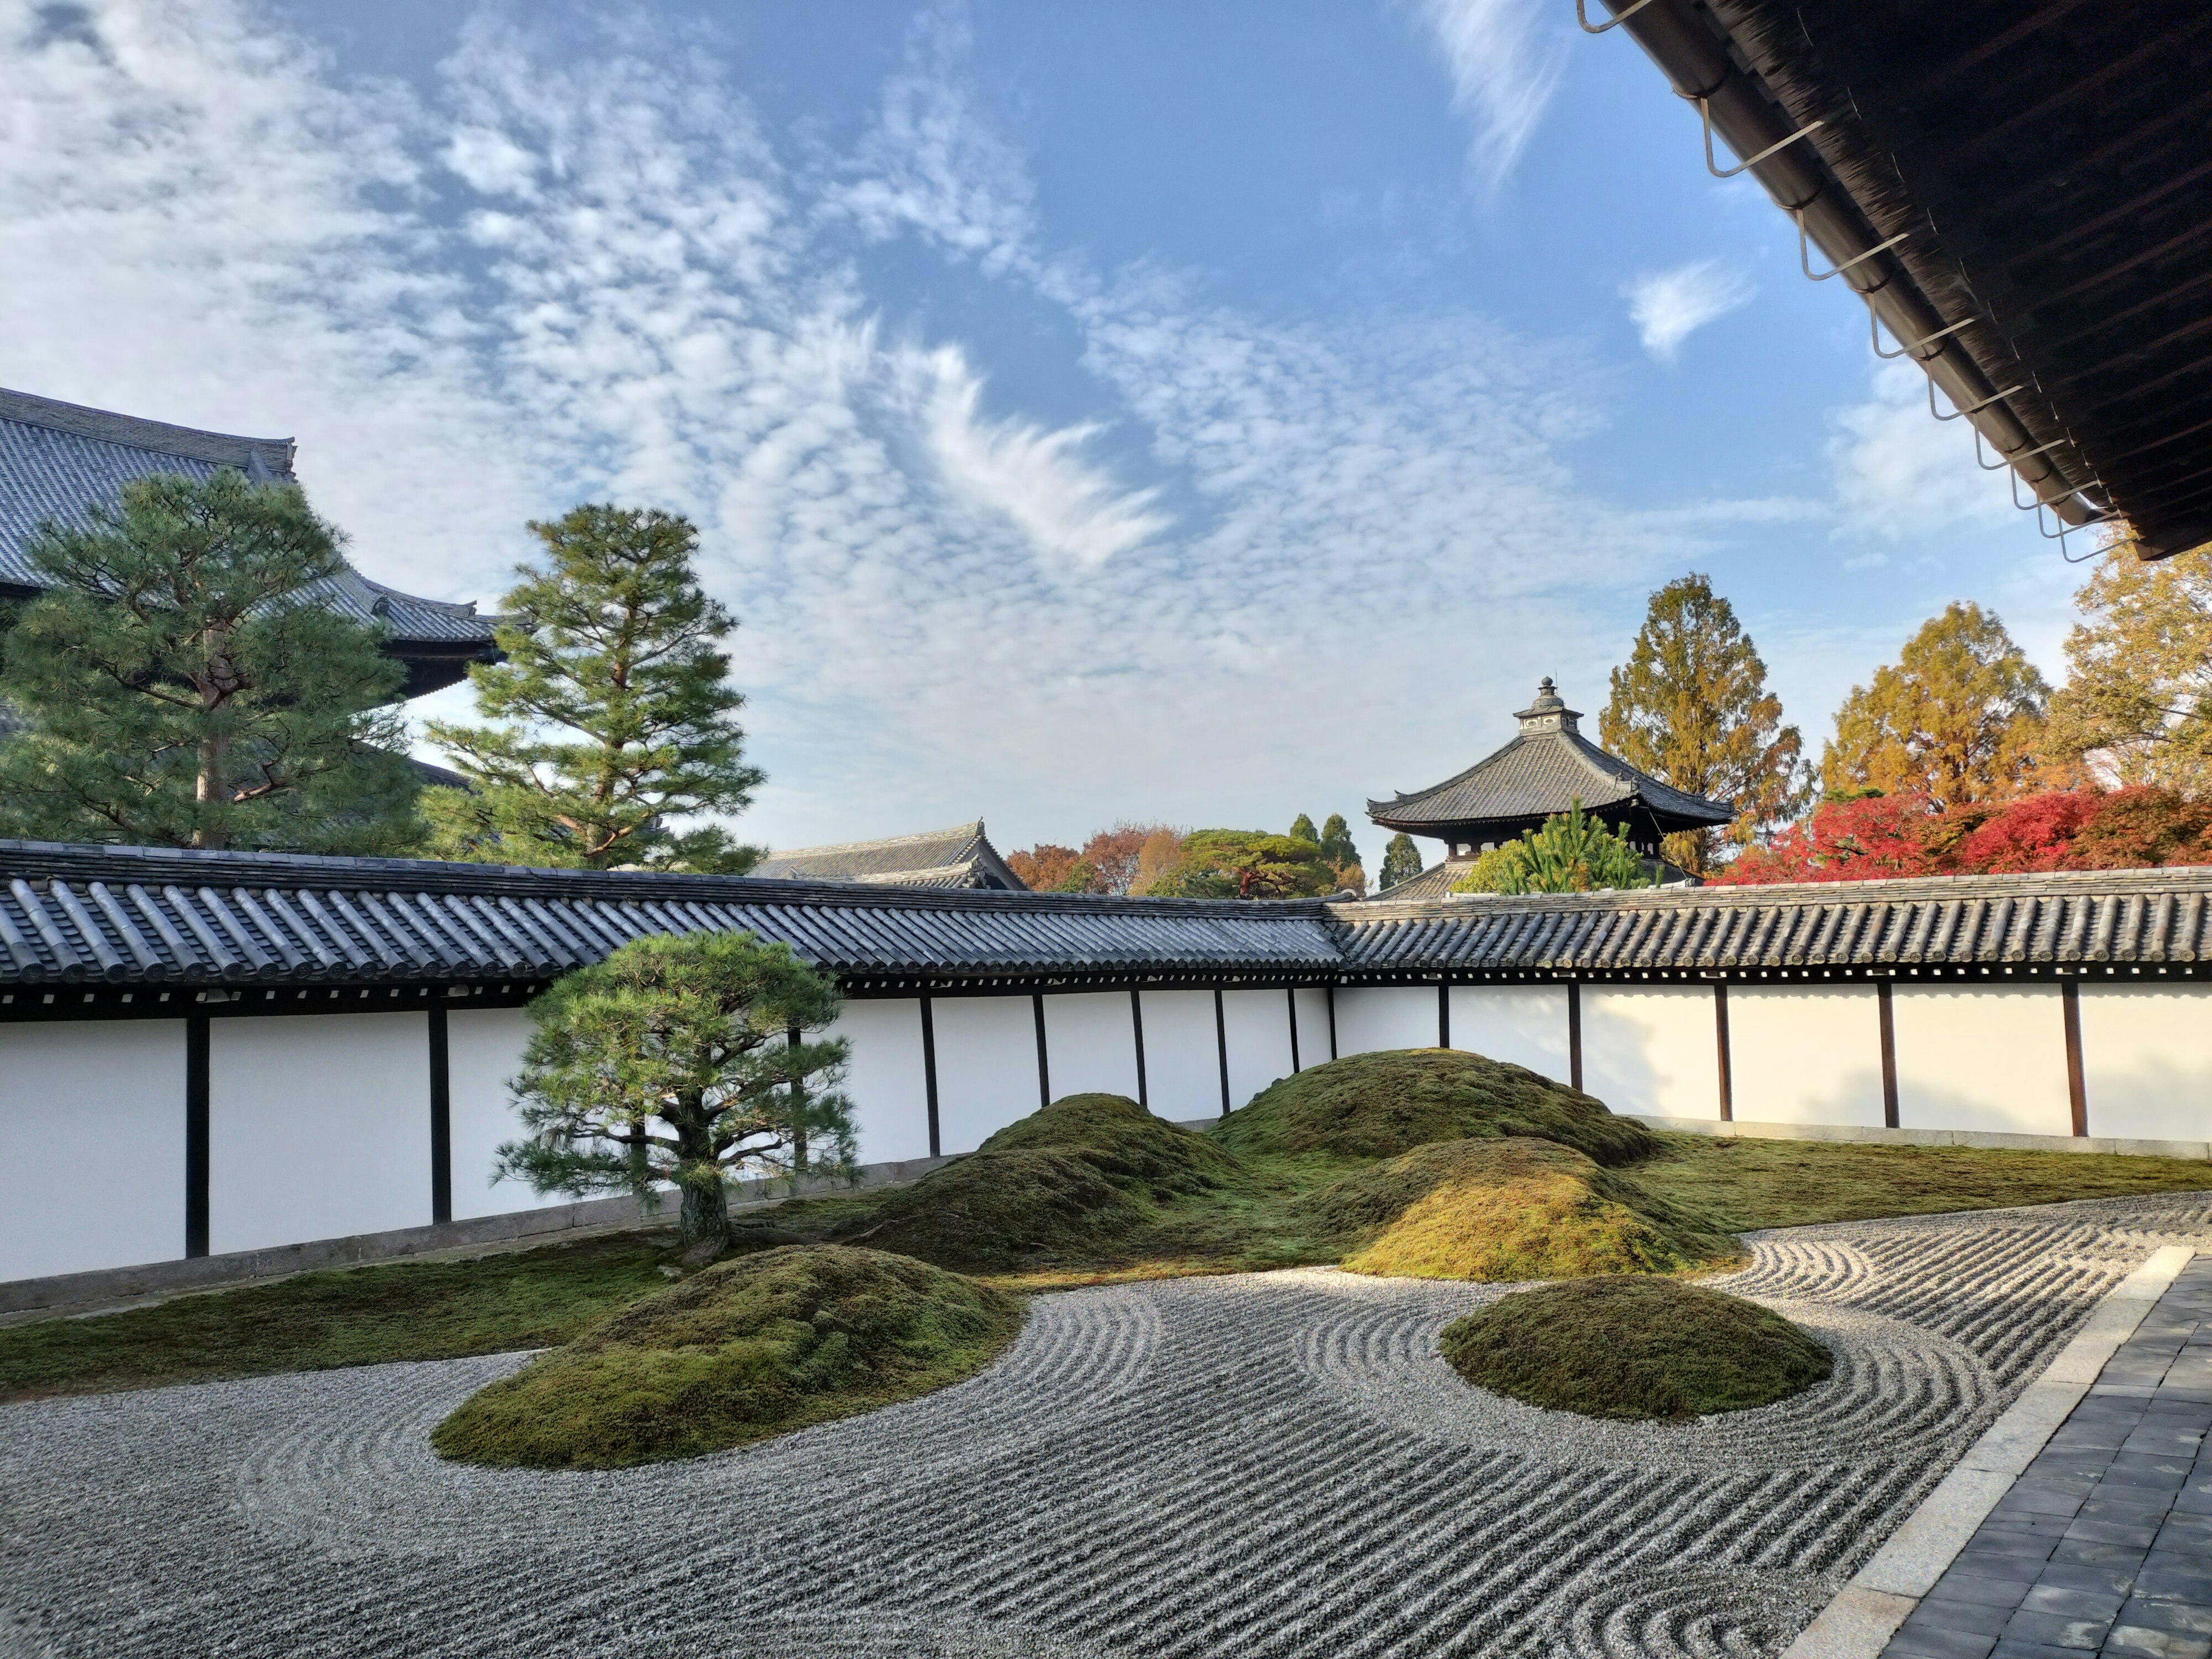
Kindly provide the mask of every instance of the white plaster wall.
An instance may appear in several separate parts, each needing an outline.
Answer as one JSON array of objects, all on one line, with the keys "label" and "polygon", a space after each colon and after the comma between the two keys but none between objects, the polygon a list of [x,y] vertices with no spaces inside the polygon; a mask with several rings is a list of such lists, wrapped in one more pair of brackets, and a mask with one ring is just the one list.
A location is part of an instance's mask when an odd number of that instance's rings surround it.
[{"label": "white plaster wall", "polygon": [[1299,1069],[1307,1069],[1328,1062],[1331,1057],[1328,990],[1317,988],[1301,988],[1292,994],[1296,1001]]},{"label": "white plaster wall", "polygon": [[846,1039],[851,1046],[843,1088],[853,1104],[858,1159],[863,1163],[890,1162],[929,1156],[927,1081],[922,1047],[919,999],[848,999],[833,1026],[816,1036],[816,1040]]},{"label": "white plaster wall", "polygon": [[1902,1127],[2068,1135],[2071,1126],[2060,993],[2056,984],[1971,988],[1895,986],[1892,1000],[1901,1124]]},{"label": "white plaster wall", "polygon": [[183,1257],[185,1246],[185,1041],[183,1020],[79,1022],[0,1025],[0,1281],[146,1263]]},{"label": "white plaster wall", "polygon": [[1874,985],[1844,986],[1784,985],[1732,985],[1728,992],[1734,1117],[1745,1122],[1880,1127],[1884,1119],[1878,998]]},{"label": "white plaster wall", "polygon": [[459,1220],[571,1202],[566,1193],[535,1194],[528,1182],[514,1178],[495,1183],[491,1174],[499,1146],[523,1134],[508,1085],[519,1073],[532,1022],[521,1008],[453,1008],[447,1012],[453,1218]]},{"label": "white plaster wall", "polygon": [[1135,1099],[1138,1093],[1133,1009],[1128,991],[1048,994],[1045,1000],[1049,1083],[1054,1099],[1080,1092],[1109,1092]]},{"label": "white plaster wall", "polygon": [[1287,992],[1281,990],[1227,990],[1223,993],[1224,1032],[1229,1066],[1231,1109],[1241,1107],[1273,1082],[1292,1074],[1289,1005]]},{"label": "white plaster wall", "polygon": [[940,1152],[948,1156],[975,1150],[991,1133],[1039,1109],[1039,1095],[1034,1008],[1031,998],[1027,994],[995,997],[932,997],[932,1006],[939,1089]]},{"label": "white plaster wall", "polygon": [[2079,996],[2087,1127],[2090,1136],[2212,1141],[2212,985],[2151,987],[2142,985],[2083,983]]},{"label": "white plaster wall", "polygon": [[1141,992],[1148,1103],[1153,1115],[1176,1121],[1218,1117],[1222,1113],[1219,1062],[1212,993],[1209,990],[1147,990]]},{"label": "white plaster wall", "polygon": [[1340,988],[1335,992],[1339,1052],[1341,1056],[1371,1051],[1437,1048],[1440,1033],[1438,994],[1435,986]]},{"label": "white plaster wall", "polygon": [[426,1224],[431,1220],[427,1014],[417,1012],[217,1018],[210,1024],[210,1249],[220,1253]]},{"label": "white plaster wall", "polygon": [[1563,985],[1454,986],[1449,992],[1451,1047],[1523,1066],[1563,1084],[1571,1080],[1571,1068],[1568,1038],[1567,988]]},{"label": "white plaster wall", "polygon": [[1634,987],[1584,985],[1581,989],[1581,1024],[1584,1090],[1616,1112],[1719,1120],[1718,1054],[1713,991],[1706,985]]}]

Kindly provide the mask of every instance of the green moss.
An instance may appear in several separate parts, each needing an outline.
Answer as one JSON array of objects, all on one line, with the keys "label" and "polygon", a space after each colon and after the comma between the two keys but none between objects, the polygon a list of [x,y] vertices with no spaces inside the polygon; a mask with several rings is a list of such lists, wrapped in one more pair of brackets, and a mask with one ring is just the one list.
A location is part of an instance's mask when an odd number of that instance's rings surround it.
[{"label": "green moss", "polygon": [[1023,1322],[1019,1299],[908,1258],[868,1249],[815,1246],[780,1249],[721,1263],[616,1314],[514,1375],[480,1389],[433,1431],[432,1445],[447,1459],[496,1466],[610,1468],[708,1453],[922,1394],[975,1374],[1006,1347]]},{"label": "green moss", "polygon": [[1650,1154],[1659,1142],[1644,1125],[1613,1115],[1601,1102],[1519,1066],[1450,1049],[1413,1049],[1365,1054],[1328,1062],[1275,1083],[1210,1132],[1222,1145],[1240,1154],[1276,1155],[1321,1152],[1356,1158],[1390,1158],[1424,1144],[1492,1136],[1528,1136],[1570,1146],[1601,1164],[1622,1165]]},{"label": "green moss", "polygon": [[1344,1242],[1346,1269],[1377,1275],[1513,1281],[1601,1274],[1670,1273],[1735,1261],[1742,1249],[1729,1234],[1649,1194],[1637,1182],[1554,1142],[1517,1137],[1436,1143],[1346,1177],[1305,1201],[1317,1230]]},{"label": "green moss", "polygon": [[1079,1155],[1118,1184],[1140,1186],[1146,1196],[1161,1199],[1207,1190],[1240,1181],[1244,1173],[1237,1158],[1203,1135],[1154,1115],[1130,1098],[1107,1092],[1066,1096],[994,1133],[981,1144],[982,1152],[1049,1149]]},{"label": "green moss", "polygon": [[1536,1406],[1610,1419],[1680,1419],[1768,1404],[1796,1393],[1830,1376],[1833,1360],[1826,1348],[1786,1319],[1747,1301],[1665,1278],[1579,1279],[1520,1292],[1451,1323],[1439,1342],[1444,1358],[1470,1383]]}]

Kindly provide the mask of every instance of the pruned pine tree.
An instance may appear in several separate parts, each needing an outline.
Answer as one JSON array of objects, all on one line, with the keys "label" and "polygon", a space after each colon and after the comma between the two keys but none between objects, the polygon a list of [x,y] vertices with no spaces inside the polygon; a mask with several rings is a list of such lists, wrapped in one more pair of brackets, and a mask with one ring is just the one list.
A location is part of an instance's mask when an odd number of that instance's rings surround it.
[{"label": "pruned pine tree", "polygon": [[1782,704],[1767,687],[1765,666],[1727,599],[1714,593],[1709,577],[1692,573],[1652,592],[1628,662],[1612,672],[1608,702],[1599,720],[1601,746],[1676,789],[1729,804],[1736,816],[1727,827],[1680,831],[1663,838],[1668,859],[1695,874],[1715,869],[1728,843],[1748,846],[1775,824],[1796,816],[1811,799],[1797,727],[1782,724]]},{"label": "pruned pine tree", "polygon": [[78,527],[42,526],[27,553],[50,589],[27,606],[6,640],[0,697],[27,725],[0,749],[0,827],[9,835],[40,839],[364,854],[406,852],[417,838],[416,774],[403,757],[404,727],[394,710],[404,668],[380,651],[380,631],[330,608],[319,587],[343,569],[336,532],[314,514],[297,485],[255,483],[227,468],[204,479],[161,474],[125,483],[116,508],[95,507]]},{"label": "pruned pine tree", "polygon": [[1424,868],[1421,853],[1411,836],[1399,831],[1387,845],[1380,878],[1380,891],[1386,892],[1420,875]]},{"label": "pruned pine tree", "polygon": [[1908,640],[1897,663],[1879,668],[1868,686],[1854,686],[1837,715],[1836,732],[1822,754],[1821,781],[1826,792],[1838,799],[1872,788],[1886,794],[1921,793],[1945,809],[1973,801],[2002,800],[2034,786],[2039,769],[2048,685],[1995,615],[1972,603],[1954,602]]},{"label": "pruned pine tree", "polygon": [[1176,896],[1273,899],[1326,895],[1334,888],[1335,874],[1322,860],[1317,842],[1263,832],[1216,829],[1195,830],[1182,841],[1182,863],[1176,878]]},{"label": "pruned pine tree", "polygon": [[762,855],[714,824],[680,830],[672,820],[742,811],[763,775],[743,759],[743,732],[734,718],[744,698],[726,682],[729,658],[720,647],[736,623],[701,590],[693,567],[697,532],[685,519],[655,511],[586,504],[553,522],[529,526],[544,546],[542,564],[519,567],[520,581],[502,602],[513,617],[495,631],[504,662],[471,666],[480,714],[501,725],[429,724],[427,734],[471,781],[469,790],[426,790],[423,802],[441,857],[597,870],[624,866],[740,874]]},{"label": "pruned pine tree", "polygon": [[855,1152],[850,1102],[836,1086],[848,1051],[844,1040],[804,1041],[835,1021],[842,1001],[836,985],[777,944],[747,934],[696,934],[634,939],[599,963],[567,974],[530,1006],[533,1030],[514,1089],[526,1136],[500,1146],[495,1176],[524,1178],[540,1194],[630,1191],[644,1197],[671,1183],[681,1192],[680,1232],[687,1244],[720,1241],[729,1234],[726,1182],[744,1174],[775,1177],[808,1170],[850,1173]]},{"label": "pruned pine tree", "polygon": [[1540,827],[1479,855],[1467,874],[1454,884],[1453,891],[1518,894],[1640,888],[1655,884],[1649,866],[1628,840],[1626,826],[1610,828],[1599,819],[1585,815],[1577,799],[1566,813],[1552,815]]}]

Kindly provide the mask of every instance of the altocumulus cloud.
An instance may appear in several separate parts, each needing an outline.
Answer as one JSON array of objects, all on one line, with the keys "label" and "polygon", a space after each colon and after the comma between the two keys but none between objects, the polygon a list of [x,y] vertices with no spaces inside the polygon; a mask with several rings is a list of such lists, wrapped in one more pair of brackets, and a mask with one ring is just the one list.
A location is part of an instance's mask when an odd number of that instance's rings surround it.
[{"label": "altocumulus cloud", "polygon": [[[1611,386],[1579,345],[1527,341],[1471,314],[1338,320],[1255,315],[1211,298],[1204,274],[1155,267],[1101,271],[1046,245],[1020,153],[976,117],[963,89],[958,27],[926,19],[868,133],[834,156],[766,129],[708,52],[624,24],[584,64],[556,58],[524,27],[478,18],[428,94],[360,80],[234,0],[106,1],[55,30],[21,3],[0,4],[0,210],[11,229],[0,295],[9,380],[37,392],[228,429],[297,433],[308,486],[378,577],[458,598],[496,595],[529,518],[587,496],[652,501],[699,520],[708,582],[745,620],[737,659],[770,785],[753,830],[779,842],[908,829],[985,808],[1016,842],[1129,812],[1250,820],[1423,777],[1470,743],[1468,709],[1504,707],[1539,671],[1594,677],[1617,642],[1591,630],[1594,614],[1630,627],[1638,580],[1670,570],[1752,504],[1638,515],[1581,496],[1560,451],[1601,426]],[[995,405],[974,343],[918,336],[893,294],[870,291],[855,251],[901,237],[1065,319],[1092,410],[1057,422]],[[1484,153],[1506,166],[1542,107],[1548,47],[1514,11],[1437,10],[1456,42],[1512,41],[1534,80],[1515,93],[1468,69]]]}]

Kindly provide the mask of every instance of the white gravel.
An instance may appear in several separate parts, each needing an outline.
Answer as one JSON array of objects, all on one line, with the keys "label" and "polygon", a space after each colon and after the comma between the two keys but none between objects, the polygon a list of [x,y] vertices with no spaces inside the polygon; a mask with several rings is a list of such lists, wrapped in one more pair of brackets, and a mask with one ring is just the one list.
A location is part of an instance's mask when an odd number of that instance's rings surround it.
[{"label": "white gravel", "polygon": [[600,1474],[488,1472],[440,1463],[425,1435],[453,1404],[523,1357],[388,1366],[0,1407],[0,1659],[195,1655],[769,1655],[799,1659],[1108,1655],[1767,1654],[1778,1651],[2040,1367],[2106,1291],[2162,1243],[2212,1243],[2212,1196],[2196,1194],[1755,1235],[1753,1266],[1723,1284],[1802,1320],[1838,1352],[1836,1376],[1790,1402],[1682,1425],[1607,1425],[1523,1407],[1466,1387],[1435,1354],[1437,1332],[1500,1289],[1306,1272],[1163,1283],[1042,1297],[1013,1351],[983,1376],[924,1400],[707,1460]]}]

